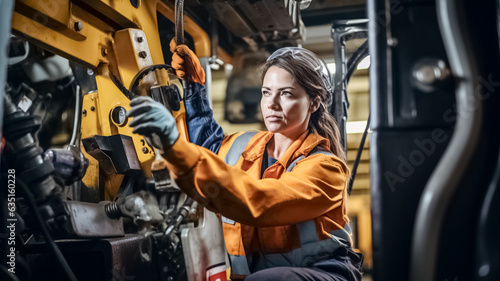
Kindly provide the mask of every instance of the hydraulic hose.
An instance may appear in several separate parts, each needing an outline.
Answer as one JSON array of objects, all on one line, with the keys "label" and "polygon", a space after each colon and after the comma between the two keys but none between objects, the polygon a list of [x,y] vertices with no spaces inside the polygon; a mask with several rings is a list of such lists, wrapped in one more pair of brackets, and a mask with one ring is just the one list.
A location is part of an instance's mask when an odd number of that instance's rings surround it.
[{"label": "hydraulic hose", "polygon": [[79,85],[76,85],[75,91],[76,97],[75,106],[75,110],[74,123],[73,127],[72,136],[69,145],[72,146],[77,146],[78,138],[78,136],[80,132],[81,126],[82,106],[82,98],[81,89]]},{"label": "hydraulic hose", "polygon": [[182,221],[188,216],[191,209],[192,205],[195,201],[187,196],[186,200],[181,208],[180,208],[176,217],[172,224],[167,228],[165,232],[165,236],[170,236],[173,232],[174,230],[178,228]]},{"label": "hydraulic hose", "polygon": [[176,44],[179,45],[184,44],[184,35],[183,16],[184,4],[184,0],[175,0],[175,36]]}]

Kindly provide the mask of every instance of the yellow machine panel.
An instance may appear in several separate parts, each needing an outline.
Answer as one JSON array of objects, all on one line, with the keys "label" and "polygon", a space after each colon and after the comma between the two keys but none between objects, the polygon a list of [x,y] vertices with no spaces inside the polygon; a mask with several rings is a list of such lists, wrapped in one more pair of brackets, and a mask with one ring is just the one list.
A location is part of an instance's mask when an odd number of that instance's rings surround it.
[{"label": "yellow machine panel", "polygon": [[[82,139],[98,136],[124,135],[132,137],[135,150],[141,169],[147,177],[151,177],[151,164],[155,156],[154,150],[149,147],[141,136],[132,134],[132,129],[126,125],[127,120],[120,124],[112,121],[113,110],[120,109],[128,110],[130,101],[112,80],[112,76],[116,76],[124,87],[128,88],[137,73],[146,67],[155,64],[163,64],[164,62],[157,24],[157,13],[160,13],[173,22],[175,17],[173,9],[160,1],[138,1],[138,8],[131,8],[130,1],[36,1],[16,1],[12,24],[13,32],[17,33],[52,52],[84,65],[94,72],[98,91],[83,94],[81,133]],[[112,200],[117,194],[123,176],[99,174],[99,163],[83,150],[84,155],[91,161],[83,181],[89,188],[99,189],[99,178],[104,176],[105,199]],[[196,54],[201,57],[208,57],[210,53],[210,42],[207,34],[189,18],[184,17],[185,30],[194,38]],[[149,74],[141,82],[149,85],[169,83],[166,70],[159,75]],[[180,131],[186,135],[186,129],[183,119],[183,108],[180,112],[174,112]],[[142,95],[146,94],[142,86],[137,94]],[[167,77],[158,82],[157,77]]]}]

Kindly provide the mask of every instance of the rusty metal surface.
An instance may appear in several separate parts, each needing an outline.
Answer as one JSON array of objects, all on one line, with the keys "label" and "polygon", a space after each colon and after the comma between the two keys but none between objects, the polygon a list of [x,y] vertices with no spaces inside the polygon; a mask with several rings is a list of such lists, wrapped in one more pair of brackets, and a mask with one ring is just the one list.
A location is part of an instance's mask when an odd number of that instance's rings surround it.
[{"label": "rusty metal surface", "polygon": [[111,219],[106,215],[104,207],[105,206],[105,202],[99,204],[73,201],[69,201],[67,204],[69,208],[71,218],[70,220],[72,228],[72,232],[78,237],[84,238],[97,237],[107,237],[124,236],[123,221],[121,218],[117,219]]}]

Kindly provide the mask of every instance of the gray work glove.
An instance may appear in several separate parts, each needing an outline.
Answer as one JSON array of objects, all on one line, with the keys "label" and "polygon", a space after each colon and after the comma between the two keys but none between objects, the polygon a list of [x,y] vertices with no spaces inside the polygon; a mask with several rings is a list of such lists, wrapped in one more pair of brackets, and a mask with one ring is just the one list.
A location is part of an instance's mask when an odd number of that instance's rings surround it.
[{"label": "gray work glove", "polygon": [[143,135],[148,143],[149,144],[163,151],[167,149],[175,143],[179,136],[174,117],[172,115],[166,107],[150,98],[150,97],[135,97],[130,103],[131,108],[126,115],[134,119],[130,121],[129,126],[134,128],[132,133]]}]

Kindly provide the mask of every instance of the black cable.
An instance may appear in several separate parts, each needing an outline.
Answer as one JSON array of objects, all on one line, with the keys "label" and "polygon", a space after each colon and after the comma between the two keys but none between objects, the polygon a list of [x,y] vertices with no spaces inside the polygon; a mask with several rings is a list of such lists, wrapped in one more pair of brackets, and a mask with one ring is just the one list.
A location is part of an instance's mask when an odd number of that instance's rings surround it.
[{"label": "black cable", "polygon": [[[350,79],[357,67],[360,61],[368,55],[368,40],[366,40],[354,53],[351,57],[347,64],[347,72],[343,78],[342,83],[348,83]],[[350,196],[353,186],[354,181],[357,173],[357,169],[359,165],[367,134],[369,127],[370,119],[370,115],[369,115],[365,129],[358,149],[356,158],[354,164],[353,162],[353,167],[350,179],[349,180],[347,191]],[[348,97],[347,96],[347,91],[343,91],[344,96],[348,107],[349,107]]]},{"label": "black cable", "polygon": [[22,180],[18,178],[17,181],[18,186],[21,188],[21,192],[23,193],[25,198],[33,212],[36,220],[39,224],[43,236],[50,249],[54,255],[57,261],[60,265],[65,276],[67,280],[77,281],[77,279],[66,261],[60,250],[52,238],[47,228],[37,207],[35,199],[26,185]]},{"label": "black cable", "polygon": [[181,223],[188,215],[192,205],[195,201],[191,198],[187,197],[185,202],[184,203],[180,208],[175,219],[171,225],[166,229],[165,234],[167,237],[177,229]]},{"label": "black cable", "polygon": [[110,71],[109,70],[109,75],[112,81],[119,90],[130,100],[135,96],[133,93],[128,90],[114,74]]},{"label": "black cable", "polygon": [[81,127],[82,107],[82,99],[81,88],[79,85],[75,85],[75,90],[74,88],[75,96],[75,108],[74,121],[71,140],[70,141],[69,146],[79,146],[80,142],[79,138],[78,137],[81,131]]},{"label": "black cable", "polygon": [[364,147],[365,142],[370,124],[370,114],[368,117],[366,126],[358,149],[356,158],[354,164],[353,162],[353,167],[350,179],[349,180],[347,191],[349,195],[351,194],[353,186],[354,181],[357,173],[357,169],[359,165]]},{"label": "black cable", "polygon": [[354,72],[357,68],[358,64],[368,55],[369,51],[368,44],[368,40],[366,40],[353,54],[349,60],[347,64],[347,71],[343,82],[344,82],[348,83]]},{"label": "black cable", "polygon": [[[344,82],[346,85],[349,83],[350,79],[357,68],[358,65],[361,61],[363,59],[367,56],[369,51],[368,46],[368,40],[366,40],[353,54],[347,63],[347,70],[344,76],[341,81],[342,85]],[[346,89],[342,91],[342,95],[343,95],[348,109],[350,105],[349,100],[347,95],[347,91]],[[334,95],[336,94],[334,91]]]},{"label": "black cable", "polygon": [[170,65],[164,64],[158,64],[156,65],[152,65],[145,68],[138,72],[133,79],[130,86],[130,90],[126,88],[120,80],[110,71],[109,70],[109,75],[112,81],[119,90],[130,100],[137,96],[135,93],[136,92],[140,82],[144,77],[153,71],[160,69],[172,69]]},{"label": "black cable", "polygon": [[71,76],[70,81],[63,85],[59,85],[58,87],[61,87],[61,90],[65,90],[63,89],[65,88],[72,84],[75,80],[75,76]]}]

